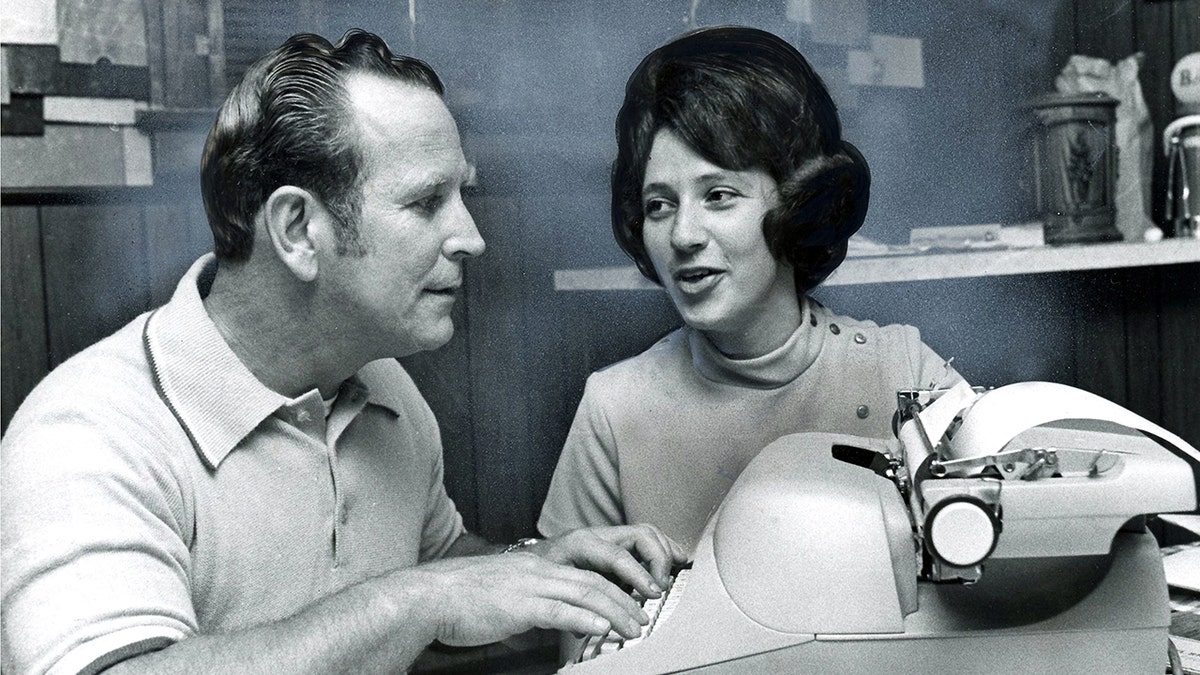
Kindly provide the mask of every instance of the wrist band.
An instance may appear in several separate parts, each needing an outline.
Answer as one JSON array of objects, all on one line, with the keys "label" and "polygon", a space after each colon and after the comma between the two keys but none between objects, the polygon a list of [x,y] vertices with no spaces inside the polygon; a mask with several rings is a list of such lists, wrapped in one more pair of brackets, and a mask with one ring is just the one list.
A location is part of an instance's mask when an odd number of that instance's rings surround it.
[{"label": "wrist band", "polygon": [[525,538],[522,538],[509,545],[504,549],[503,553],[510,553],[530,547],[541,542],[543,539],[532,537]]}]

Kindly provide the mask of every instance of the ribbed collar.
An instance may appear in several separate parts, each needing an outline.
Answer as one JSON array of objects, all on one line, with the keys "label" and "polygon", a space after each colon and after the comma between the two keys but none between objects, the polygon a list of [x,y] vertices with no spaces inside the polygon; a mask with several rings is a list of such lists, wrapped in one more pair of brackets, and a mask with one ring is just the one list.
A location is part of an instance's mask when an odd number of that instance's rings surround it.
[{"label": "ribbed collar", "polygon": [[720,383],[759,389],[774,389],[792,382],[810,367],[819,355],[825,339],[825,333],[821,324],[825,323],[818,314],[822,307],[807,298],[802,298],[800,325],[784,344],[767,354],[747,359],[732,359],[720,352],[701,332],[688,328],[688,339],[694,367],[706,379]]},{"label": "ribbed collar", "polygon": [[[288,398],[266,387],[239,359],[222,337],[204,307],[202,299],[215,275],[217,263],[213,254],[207,254],[195,262],[181,280],[170,301],[150,316],[144,329],[143,340],[159,393],[185,430],[206,465],[213,470],[249,434],[265,419],[290,402]],[[343,394],[350,387],[364,398],[369,396],[369,386],[353,377],[342,386]],[[398,413],[400,404],[384,392],[378,403]]]}]

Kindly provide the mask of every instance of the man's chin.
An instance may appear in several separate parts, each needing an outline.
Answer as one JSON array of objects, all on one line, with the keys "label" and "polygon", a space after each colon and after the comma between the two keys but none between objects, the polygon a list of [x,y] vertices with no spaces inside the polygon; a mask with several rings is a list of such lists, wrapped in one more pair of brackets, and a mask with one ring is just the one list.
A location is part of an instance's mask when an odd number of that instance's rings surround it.
[{"label": "man's chin", "polygon": [[434,351],[446,345],[452,338],[454,334],[453,324],[447,319],[445,329],[431,330],[420,335],[412,336],[402,344],[396,357],[400,358],[422,352]]}]

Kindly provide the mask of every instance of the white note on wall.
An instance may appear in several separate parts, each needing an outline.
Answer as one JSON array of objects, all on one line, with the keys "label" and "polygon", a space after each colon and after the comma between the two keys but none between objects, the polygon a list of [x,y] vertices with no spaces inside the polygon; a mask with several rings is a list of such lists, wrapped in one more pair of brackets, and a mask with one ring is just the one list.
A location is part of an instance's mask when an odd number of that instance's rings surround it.
[{"label": "white note on wall", "polygon": [[56,5],[56,0],[6,0],[0,9],[0,42],[7,44],[56,44],[58,40]]},{"label": "white note on wall", "polygon": [[867,0],[812,0],[808,3],[811,32],[811,38],[815,43],[836,45],[859,46],[865,43],[869,32],[869,13]]},{"label": "white note on wall", "polygon": [[786,19],[794,23],[810,24],[813,22],[812,13],[812,0],[788,0],[786,10]]},{"label": "white note on wall", "polygon": [[870,39],[871,50],[852,50],[848,52],[848,78],[851,84],[866,86],[880,86],[924,88],[922,41],[916,38],[871,34]]}]

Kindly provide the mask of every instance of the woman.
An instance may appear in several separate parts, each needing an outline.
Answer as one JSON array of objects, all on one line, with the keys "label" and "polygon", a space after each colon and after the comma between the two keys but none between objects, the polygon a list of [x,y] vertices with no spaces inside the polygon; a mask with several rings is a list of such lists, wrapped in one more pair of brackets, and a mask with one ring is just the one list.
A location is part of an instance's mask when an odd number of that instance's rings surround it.
[{"label": "woman", "polygon": [[782,435],[805,431],[831,431],[888,438],[898,389],[953,385],[961,378],[907,326],[882,326],[834,314],[805,295],[844,260],[849,237],[861,226],[867,209],[870,175],[865,159],[842,138],[837,111],[824,85],[801,54],[775,35],[751,28],[719,27],[688,33],[648,55],[631,76],[617,121],[618,153],[612,172],[612,214],[615,237],[646,277],[664,286],[685,324],[639,355],[590,375],[538,525],[546,536],[582,526],[650,521],[691,551],[706,521],[747,463],[766,445]]}]

